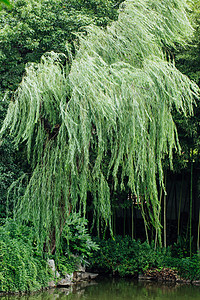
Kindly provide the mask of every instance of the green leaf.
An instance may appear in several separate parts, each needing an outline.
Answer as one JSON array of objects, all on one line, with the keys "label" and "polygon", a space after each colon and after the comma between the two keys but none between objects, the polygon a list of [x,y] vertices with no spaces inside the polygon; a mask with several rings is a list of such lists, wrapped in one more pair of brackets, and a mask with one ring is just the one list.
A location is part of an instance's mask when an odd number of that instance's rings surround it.
[{"label": "green leaf", "polygon": [[0,0],[0,3],[2,3],[8,6],[11,6],[10,2],[7,0]]}]

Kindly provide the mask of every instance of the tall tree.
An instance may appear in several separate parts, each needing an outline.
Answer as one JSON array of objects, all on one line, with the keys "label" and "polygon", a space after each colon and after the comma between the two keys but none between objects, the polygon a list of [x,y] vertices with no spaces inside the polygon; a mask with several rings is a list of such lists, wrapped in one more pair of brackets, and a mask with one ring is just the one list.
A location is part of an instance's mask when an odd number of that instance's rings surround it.
[{"label": "tall tree", "polygon": [[94,24],[105,27],[110,21],[117,18],[117,9],[121,0],[102,0],[98,1],[90,0],[87,1],[83,0],[66,0],[17,0],[12,3],[12,8],[2,9],[0,12],[0,72],[1,79],[0,84],[0,91],[6,89],[15,90],[22,79],[22,76],[25,70],[25,64],[29,62],[39,62],[42,55],[46,52],[52,50],[58,52],[66,53],[66,41],[71,44],[76,38],[76,32],[83,32],[83,27],[90,24]]},{"label": "tall tree", "polygon": [[[111,212],[108,179],[113,177],[115,189],[119,183],[123,190],[124,177],[128,178],[128,185],[133,193],[141,197],[142,205],[147,207],[152,224],[157,228],[160,241],[159,204],[157,189],[157,179],[163,185],[162,158],[167,154],[171,161],[173,148],[179,148],[178,138],[171,111],[174,107],[186,114],[192,112],[193,95],[198,96],[198,87],[175,68],[174,64],[166,60],[164,48],[175,47],[175,43],[184,43],[186,38],[191,35],[192,29],[185,13],[186,1],[180,0],[151,1],[143,0],[138,1],[128,0],[121,5],[118,20],[114,22],[105,30],[92,25],[85,29],[87,34],[78,35],[78,43],[74,59],[69,47],[68,56],[52,53],[43,56],[40,64],[33,64],[26,68],[26,73],[9,106],[8,112],[1,130],[1,136],[8,130],[15,136],[15,143],[27,143],[27,152],[33,171],[24,194],[16,204],[15,209],[16,217],[22,220],[31,220],[35,226],[41,246],[46,242],[53,239],[54,232],[57,241],[66,218],[71,210],[81,210],[85,215],[87,200],[87,191],[91,192],[93,197],[94,217],[109,226]],[[104,160],[109,154],[110,160]],[[62,60],[66,60],[64,67]]]},{"label": "tall tree", "polygon": [[[66,53],[66,42],[70,43],[73,48],[73,41],[77,39],[75,33],[84,31],[83,27],[89,24],[94,24],[105,27],[112,20],[117,19],[117,9],[121,0],[104,0],[96,1],[90,0],[86,1],[82,0],[77,1],[71,0],[67,1],[63,0],[15,0],[10,7],[3,5],[0,14],[0,100],[0,127],[5,116],[4,112],[6,113],[9,101],[3,100],[5,90],[11,93],[17,88],[25,71],[25,64],[30,61],[33,62],[39,62],[42,55],[47,51],[55,50],[54,51]],[[19,147],[19,152],[13,146],[11,137],[6,137],[0,145],[0,180],[1,184],[0,191],[0,217],[5,216],[6,212],[5,208],[8,188],[22,171],[23,168],[27,173],[29,168],[23,147]]]}]

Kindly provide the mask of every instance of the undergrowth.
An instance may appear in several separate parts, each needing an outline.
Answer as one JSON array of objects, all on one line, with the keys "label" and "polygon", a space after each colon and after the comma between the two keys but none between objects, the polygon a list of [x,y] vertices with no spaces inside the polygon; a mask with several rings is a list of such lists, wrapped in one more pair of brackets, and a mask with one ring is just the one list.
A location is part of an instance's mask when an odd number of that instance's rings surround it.
[{"label": "undergrowth", "polygon": [[47,266],[46,260],[42,256],[38,254],[35,248],[34,241],[34,236],[30,228],[25,226],[21,226],[17,225],[14,221],[11,220],[4,225],[0,227],[0,291],[5,292],[14,292],[35,291],[47,286],[48,281],[51,276]]},{"label": "undergrowth", "polygon": [[99,250],[92,255],[94,256],[90,258],[90,265],[92,270],[98,271],[104,273],[122,276],[133,276],[137,277],[139,273],[140,274],[145,273],[145,271],[151,268],[156,268],[161,269],[166,267],[171,268],[178,271],[178,273],[182,278],[187,279],[192,281],[200,279],[200,260],[198,256],[194,254],[191,258],[189,257],[176,257],[172,256],[172,251],[171,247],[165,248],[154,249],[154,244],[150,245],[146,242],[142,243],[139,241],[132,240],[131,237],[124,237],[118,236],[113,239],[103,240],[98,239],[94,240],[99,244]]}]

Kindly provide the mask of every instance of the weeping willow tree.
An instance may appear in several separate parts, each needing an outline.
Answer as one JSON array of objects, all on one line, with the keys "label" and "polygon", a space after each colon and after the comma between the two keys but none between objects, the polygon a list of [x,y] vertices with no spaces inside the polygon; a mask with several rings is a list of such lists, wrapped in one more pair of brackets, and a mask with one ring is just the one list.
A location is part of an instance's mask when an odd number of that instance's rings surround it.
[{"label": "weeping willow tree", "polygon": [[112,23],[106,30],[92,26],[87,27],[84,34],[78,35],[75,56],[69,51],[67,59],[61,54],[49,53],[43,56],[40,64],[29,64],[21,84],[13,96],[1,132],[2,137],[8,130],[14,137],[16,145],[20,143],[27,143],[27,155],[32,167],[32,176],[20,178],[15,187],[18,191],[26,179],[27,186],[24,194],[15,202],[14,215],[19,221],[30,220],[35,227],[41,247],[46,243],[52,244],[52,239],[57,241],[70,211],[81,211],[84,216],[86,212],[88,191],[93,195],[94,221],[110,227],[111,212],[109,178],[112,178],[115,188],[119,185],[123,190],[125,178],[132,192],[139,197],[148,210],[152,225],[157,229],[159,240],[161,242],[161,228],[159,219],[160,205],[158,198],[158,183],[164,189],[162,161],[164,156],[168,156],[171,162],[173,149],[180,150],[176,129],[172,116],[173,108],[186,114],[192,113],[193,98],[198,96],[198,87],[178,71],[166,55],[168,47],[174,47],[178,43],[184,44],[193,31],[185,14],[186,0],[127,0],[120,7],[118,20]]}]

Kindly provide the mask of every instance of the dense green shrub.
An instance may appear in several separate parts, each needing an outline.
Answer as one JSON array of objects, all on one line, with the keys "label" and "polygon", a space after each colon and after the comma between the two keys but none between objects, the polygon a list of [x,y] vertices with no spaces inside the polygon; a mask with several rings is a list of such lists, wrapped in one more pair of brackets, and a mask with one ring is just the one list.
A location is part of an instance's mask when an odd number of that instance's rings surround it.
[{"label": "dense green shrub", "polygon": [[[172,257],[182,258],[191,256],[190,255],[190,242],[189,238],[188,238],[184,236],[179,236],[176,244],[175,242],[171,247],[171,251]],[[195,251],[194,246],[193,244],[192,253],[196,252]],[[193,242],[193,238],[192,236],[192,240]]]},{"label": "dense green shrub", "polygon": [[65,265],[71,264],[72,268],[76,265],[81,263],[86,264],[89,257],[91,257],[94,252],[99,249],[98,245],[92,239],[88,231],[87,225],[87,221],[85,218],[81,217],[80,213],[71,213],[67,219],[64,227],[62,232],[61,241],[61,249],[60,253],[65,256],[65,261]]},{"label": "dense green shrub", "polygon": [[133,240],[129,237],[122,238],[121,236],[118,236],[113,239],[110,239],[106,241],[102,240],[102,241],[98,240],[100,248],[99,252],[94,253],[93,257],[90,261],[93,268],[101,269],[107,272],[111,272],[115,274],[116,273],[122,276],[129,275],[134,275],[145,270],[150,267],[158,265],[156,261],[157,257],[152,247],[146,243],[142,243],[138,241]]},{"label": "dense green shrub", "polygon": [[177,267],[178,270],[180,275],[184,278],[191,280],[199,280],[200,278],[200,261],[199,257],[195,255],[191,258],[187,257],[188,258],[182,258],[179,263]]},{"label": "dense green shrub", "polygon": [[55,257],[56,263],[56,268],[61,276],[61,277],[65,277],[66,274],[71,274],[75,271],[77,271],[77,266],[79,262],[78,262],[76,257],[61,255],[57,256],[59,257]]},{"label": "dense green shrub", "polygon": [[41,256],[37,254],[36,248],[34,244],[34,236],[30,228],[25,226],[21,226],[17,225],[14,221],[11,220],[4,225],[0,227],[0,291],[7,291],[11,292],[22,291],[31,291],[40,289],[41,287],[45,287],[50,278],[50,274],[45,260]]},{"label": "dense green shrub", "polygon": [[104,273],[108,273],[117,274],[121,276],[130,276],[128,275],[136,276],[140,273],[144,273],[147,269],[152,268],[156,268],[161,269],[165,267],[170,268],[177,270],[180,276],[185,279],[193,280],[200,279],[200,260],[198,256],[193,256],[192,258],[186,257],[173,257],[171,251],[171,247],[164,249],[159,249],[155,250],[154,245],[150,245],[146,243],[142,243],[139,241],[132,240],[130,237],[124,237],[118,236],[113,239],[103,240],[97,240],[100,248],[90,259],[91,267],[99,271],[103,271]]},{"label": "dense green shrub", "polygon": [[186,279],[191,281],[196,280],[200,280],[200,259],[197,255],[193,255],[190,259],[190,257],[176,258],[169,255],[162,258],[162,263],[159,265],[162,266],[172,268],[178,271],[178,275],[179,274],[181,278]]},{"label": "dense green shrub", "polygon": [[[10,219],[4,225],[0,227],[0,291],[7,291],[12,292],[21,291],[31,291],[46,287],[48,283],[54,276],[46,263],[48,259],[48,253],[45,254],[45,259],[43,258],[35,237],[35,232],[31,226],[20,225]],[[92,239],[87,230],[87,221],[78,214],[73,213],[69,216],[63,229],[62,234],[60,248],[57,247],[56,254],[50,258],[55,259],[56,264],[56,268],[59,272],[61,276],[65,276],[66,273],[71,274],[72,272],[77,270],[77,266],[81,263],[87,263],[87,259],[92,255],[93,251],[97,250],[98,246]]]}]

